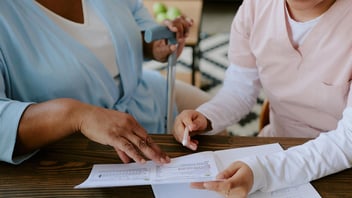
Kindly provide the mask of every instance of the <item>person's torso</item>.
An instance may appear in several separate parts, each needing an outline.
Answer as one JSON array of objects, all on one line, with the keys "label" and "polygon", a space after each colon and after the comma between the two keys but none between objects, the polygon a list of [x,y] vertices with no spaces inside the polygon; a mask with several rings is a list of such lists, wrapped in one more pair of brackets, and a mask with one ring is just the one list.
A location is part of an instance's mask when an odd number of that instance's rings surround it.
[{"label": "person's torso", "polygon": [[298,48],[294,48],[290,40],[283,0],[277,1],[258,1],[252,14],[254,20],[250,34],[250,46],[256,59],[260,78],[264,91],[270,102],[271,109],[270,120],[273,130],[271,135],[276,136],[315,137],[321,132],[328,131],[336,128],[338,120],[342,118],[342,111],[346,107],[352,71],[352,41],[350,37],[352,30],[350,23],[352,19],[351,4],[348,0],[338,0],[320,19],[306,37],[304,41]]},{"label": "person's torso", "polygon": [[[1,43],[1,68],[6,96],[14,100],[38,102],[49,100],[55,98],[66,97],[78,99],[82,101],[106,107],[112,107],[121,95],[121,91],[117,88],[113,79],[102,63],[89,49],[73,38],[59,27],[32,1],[2,1],[3,7],[0,28],[2,33],[0,37]],[[137,85],[141,70],[141,63],[143,59],[140,29],[134,18],[129,2],[117,4],[106,1],[89,1],[99,8],[96,9],[98,15],[107,26],[117,51],[117,60],[125,67],[119,71],[125,74],[129,81],[130,89],[123,90],[132,93]],[[115,10],[110,14],[107,9]],[[116,24],[112,28],[111,23]]]}]

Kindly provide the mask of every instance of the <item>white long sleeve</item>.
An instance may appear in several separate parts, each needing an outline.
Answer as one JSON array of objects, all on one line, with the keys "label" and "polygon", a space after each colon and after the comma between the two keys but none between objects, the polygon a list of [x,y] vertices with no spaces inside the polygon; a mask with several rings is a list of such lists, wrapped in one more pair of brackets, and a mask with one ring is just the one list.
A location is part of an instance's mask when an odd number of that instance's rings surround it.
[{"label": "white long sleeve", "polygon": [[352,107],[347,107],[343,113],[343,118],[339,121],[337,129],[326,133],[322,133],[319,137],[302,145],[293,147],[283,152],[276,153],[269,156],[249,157],[241,160],[250,166],[253,171],[255,180],[251,193],[257,190],[266,191],[271,191],[294,186],[308,182],[343,170],[352,167]]},{"label": "white long sleeve", "polygon": [[[225,74],[224,84],[215,97],[211,101],[200,106],[197,110],[207,117],[212,123],[213,130],[207,133],[207,135],[216,133],[223,130],[228,126],[238,121],[249,112],[255,103],[261,88],[257,67],[245,67],[231,63]],[[289,20],[293,35],[293,42],[298,45],[302,44],[306,36],[318,22],[320,18],[317,18],[313,20],[305,23],[297,22],[291,19]]]},{"label": "white long sleeve", "polygon": [[240,119],[248,113],[254,105],[258,96],[261,86],[259,79],[257,68],[251,68],[243,67],[231,64],[225,73],[225,77],[224,81],[223,86],[215,96],[208,102],[204,104],[197,108],[197,110],[207,117],[211,121],[213,130],[207,133],[207,135],[214,134],[225,129],[229,125],[239,121]]}]

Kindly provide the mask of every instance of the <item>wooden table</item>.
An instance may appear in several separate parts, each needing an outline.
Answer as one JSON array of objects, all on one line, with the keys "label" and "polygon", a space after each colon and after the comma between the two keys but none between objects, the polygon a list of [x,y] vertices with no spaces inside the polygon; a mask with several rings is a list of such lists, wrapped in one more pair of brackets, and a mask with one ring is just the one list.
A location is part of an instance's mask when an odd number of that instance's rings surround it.
[{"label": "wooden table", "polygon": [[[121,163],[113,149],[90,141],[81,135],[77,134],[57,143],[43,149],[32,158],[20,165],[12,165],[0,162],[0,197],[88,197],[147,198],[154,197],[150,186],[117,187],[113,188],[81,189],[73,189],[74,186],[84,181],[90,173],[93,164],[106,163]],[[279,142],[285,148],[305,142],[308,139],[276,138],[237,137],[227,136],[202,136],[198,138],[200,142],[199,151],[210,150],[215,150],[257,145]],[[329,176],[311,183],[316,188],[323,198],[333,198],[352,197],[352,168],[334,175]],[[174,157],[191,153],[174,140],[171,135],[152,135],[153,138],[169,156]]]},{"label": "wooden table", "polygon": [[192,70],[191,81],[194,86],[195,84],[195,74],[199,69],[199,59],[200,53],[199,44],[199,37],[202,17],[203,1],[204,0],[144,0],[143,2],[148,9],[152,16],[154,14],[153,11],[153,4],[156,2],[161,2],[167,6],[170,7],[175,7],[179,8],[183,15],[184,15],[192,19],[193,19],[194,23],[191,29],[190,30],[189,36],[186,40],[186,46],[188,46],[192,48],[192,66],[191,64]]}]

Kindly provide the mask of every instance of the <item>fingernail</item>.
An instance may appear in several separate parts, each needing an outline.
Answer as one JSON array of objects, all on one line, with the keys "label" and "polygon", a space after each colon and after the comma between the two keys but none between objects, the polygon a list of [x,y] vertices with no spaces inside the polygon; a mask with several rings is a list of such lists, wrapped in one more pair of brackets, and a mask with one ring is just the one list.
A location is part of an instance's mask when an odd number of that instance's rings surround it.
[{"label": "fingernail", "polygon": [[170,159],[167,155],[165,158],[167,162],[170,162]]},{"label": "fingernail", "polygon": [[141,163],[143,164],[147,162],[146,161],[145,159],[141,159],[140,162]]},{"label": "fingernail", "polygon": [[194,144],[190,144],[190,147],[194,152],[197,148],[198,147]]},{"label": "fingernail", "polygon": [[160,158],[160,160],[162,163],[166,163],[170,162],[170,158],[167,156]]}]

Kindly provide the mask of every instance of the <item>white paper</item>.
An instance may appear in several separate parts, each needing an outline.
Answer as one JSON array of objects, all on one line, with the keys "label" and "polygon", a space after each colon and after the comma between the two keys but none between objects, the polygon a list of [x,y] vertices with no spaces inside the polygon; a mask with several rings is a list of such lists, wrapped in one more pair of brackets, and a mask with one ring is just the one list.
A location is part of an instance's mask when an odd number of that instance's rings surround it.
[{"label": "white paper", "polygon": [[216,163],[213,152],[209,151],[210,152],[202,152],[171,159],[171,163],[162,165],[159,165],[149,160],[146,164],[128,163],[130,164],[108,164],[94,165],[88,178],[81,184],[74,188],[86,188],[107,187],[120,186],[143,185],[155,184],[178,183],[186,183],[200,181],[209,181],[214,180],[219,171],[218,166]]},{"label": "white paper", "polygon": [[[86,180],[74,188],[88,188],[107,187],[124,186],[151,185],[156,198],[192,198],[196,197],[209,198],[220,198],[223,196],[211,191],[193,189],[189,187],[190,182],[203,181],[210,181],[215,180],[217,174],[237,159],[252,155],[264,155],[282,151],[281,145],[277,144],[271,144],[214,151],[201,152],[183,156],[171,159],[171,163],[163,165],[159,165],[149,160],[146,164],[128,163],[130,164],[106,164],[94,165],[90,174]],[[310,183],[296,187],[285,189],[269,193],[257,192],[251,195],[250,198],[303,198],[307,197],[314,198],[320,198],[320,196]]]},{"label": "white paper", "polygon": [[[212,191],[193,189],[189,187],[189,183],[174,184],[170,183],[171,184],[156,184],[152,185],[153,193],[154,191],[155,198],[192,198],[196,197],[209,198],[222,198],[222,196]],[[281,145],[277,144],[270,144],[258,146],[246,147],[215,151],[215,155],[218,162],[219,169],[221,170],[225,168],[232,163],[236,159],[242,158],[251,155],[261,155],[270,154],[275,152],[282,151]],[[310,183],[299,186],[281,190],[270,193],[258,192],[251,194],[248,198],[283,198],[281,197],[290,198],[321,198],[317,191],[313,187]]]}]

